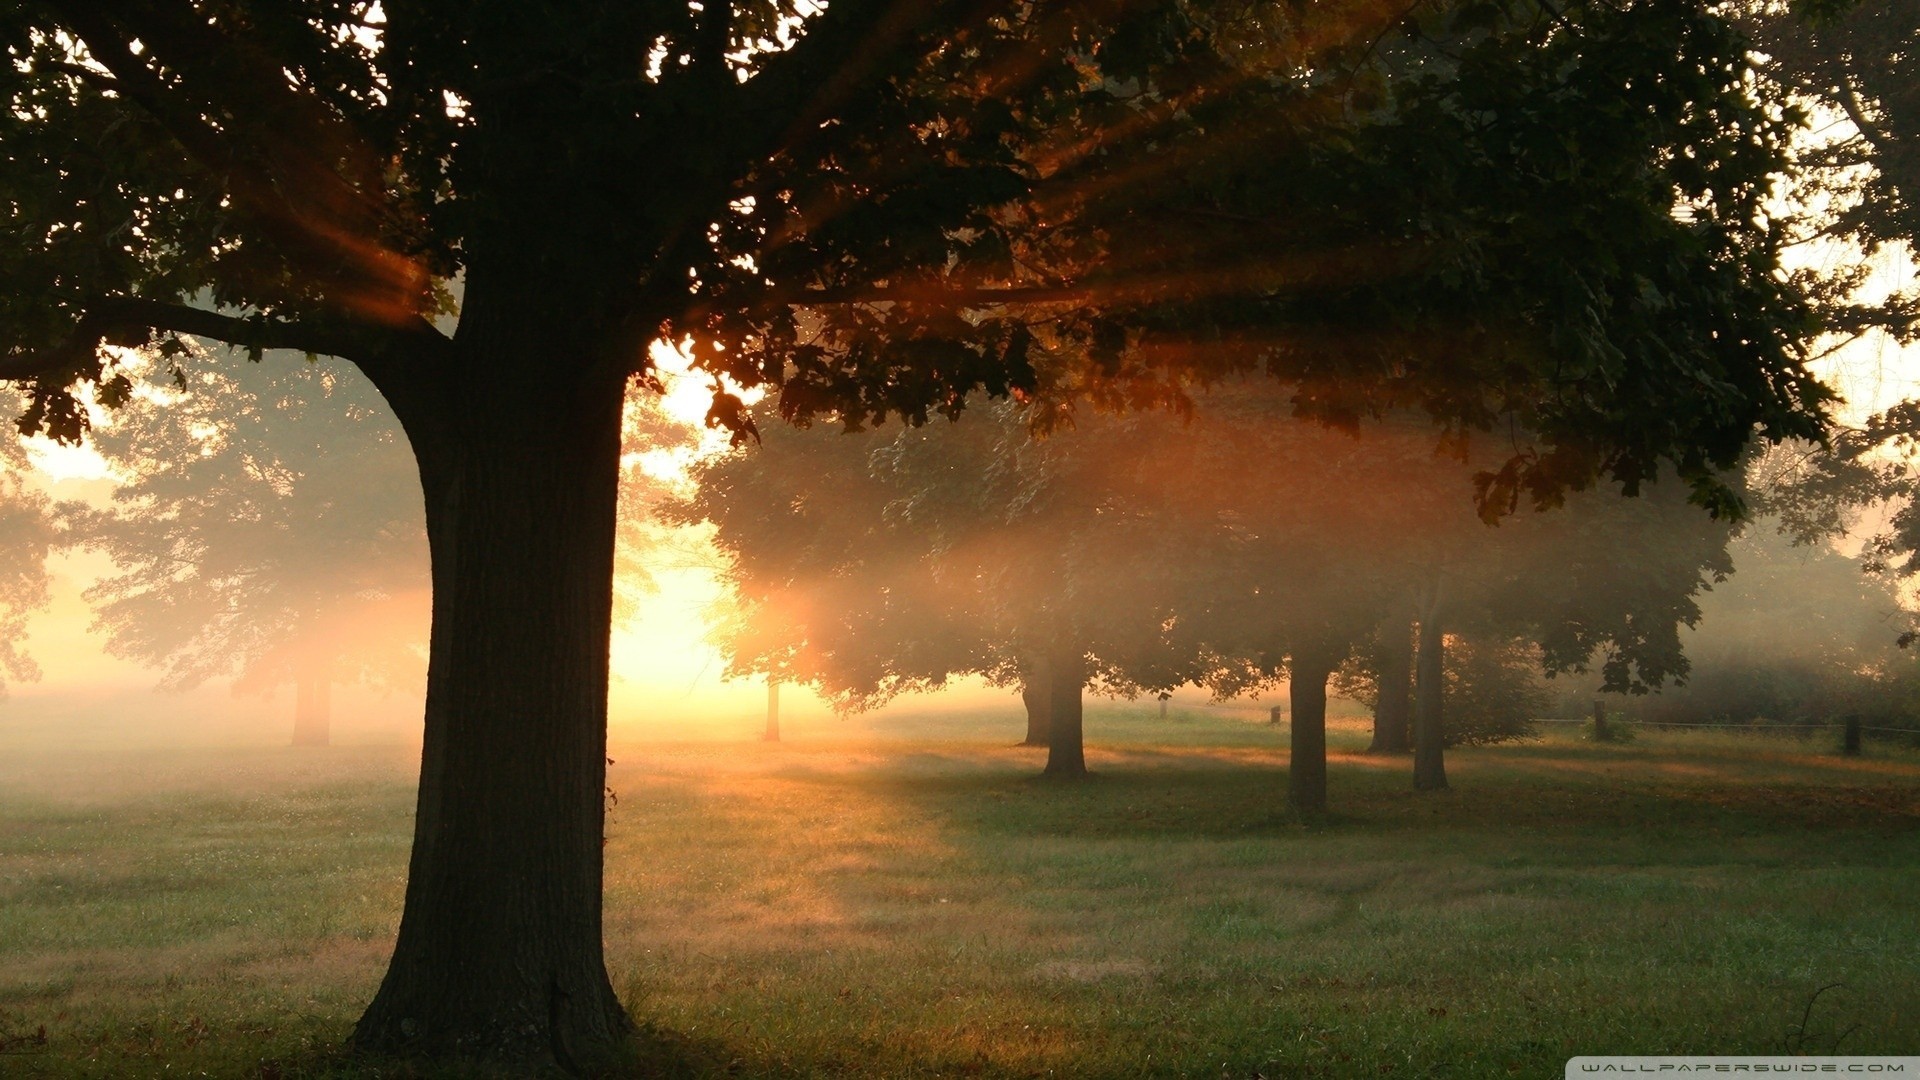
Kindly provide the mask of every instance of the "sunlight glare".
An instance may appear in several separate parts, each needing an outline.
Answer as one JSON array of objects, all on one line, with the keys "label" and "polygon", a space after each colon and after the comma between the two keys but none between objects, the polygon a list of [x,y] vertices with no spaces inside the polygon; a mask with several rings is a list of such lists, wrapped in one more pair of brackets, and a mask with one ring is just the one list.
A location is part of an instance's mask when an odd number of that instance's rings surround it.
[{"label": "sunlight glare", "polygon": [[22,439],[30,465],[48,481],[56,483],[69,480],[99,480],[111,476],[111,468],[89,441],[74,445],[60,444],[42,434]]},{"label": "sunlight glare", "polygon": [[[670,420],[704,432],[701,453],[708,453],[715,444],[723,449],[728,441],[727,432],[706,428],[705,418],[712,403],[715,377],[691,369],[692,359],[685,342],[678,345],[664,341],[657,341],[651,346],[649,355],[658,376],[667,389],[659,400],[659,408]],[[765,396],[761,388],[742,388],[723,376],[718,376],[720,385],[749,405],[756,404]]]}]

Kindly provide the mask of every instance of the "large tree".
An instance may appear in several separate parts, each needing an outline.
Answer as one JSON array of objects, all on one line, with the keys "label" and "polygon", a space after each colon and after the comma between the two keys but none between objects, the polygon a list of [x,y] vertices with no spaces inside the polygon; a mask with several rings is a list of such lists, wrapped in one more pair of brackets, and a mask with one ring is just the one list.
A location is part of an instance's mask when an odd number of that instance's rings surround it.
[{"label": "large tree", "polygon": [[[0,377],[29,383],[28,427],[73,439],[86,422],[72,387],[93,382],[108,405],[125,397],[127,381],[98,346],[191,336],[338,356],[358,365],[393,406],[418,461],[432,562],[433,606],[422,776],[406,904],[393,963],[354,1037],[364,1047],[576,1063],[613,1046],[630,1026],[606,979],[599,935],[606,689],[623,387],[650,380],[648,342],[686,337],[707,369],[778,388],[782,416],[927,417],[982,389],[1146,403],[1178,398],[1181,373],[1257,368],[1296,387],[1301,410],[1334,419],[1404,403],[1458,428],[1517,424],[1538,437],[1488,489],[1490,507],[1607,475],[1631,488],[1669,459],[1704,501],[1732,509],[1715,475],[1752,437],[1817,434],[1824,393],[1800,366],[1809,310],[1777,274],[1778,238],[1764,205],[1792,126],[1756,95],[1743,38],[1705,3],[1437,3],[1416,8],[1227,0],[1109,0],[1059,3],[752,0],[718,3],[298,0],[35,0],[0,10],[7,62],[0,151]],[[451,334],[435,327],[456,276],[465,287]],[[742,423],[737,398],[717,395],[715,420]]]}]

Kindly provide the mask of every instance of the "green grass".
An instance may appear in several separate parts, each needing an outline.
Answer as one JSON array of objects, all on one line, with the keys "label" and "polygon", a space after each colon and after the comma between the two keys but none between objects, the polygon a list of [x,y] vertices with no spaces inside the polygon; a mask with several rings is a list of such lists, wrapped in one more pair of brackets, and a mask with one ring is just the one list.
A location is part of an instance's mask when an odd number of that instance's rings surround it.
[{"label": "green grass", "polygon": [[[1920,756],[1889,749],[1847,761],[1817,743],[1645,732],[1629,745],[1595,746],[1566,737],[1449,755],[1452,792],[1414,796],[1405,759],[1367,759],[1359,724],[1335,727],[1331,817],[1304,826],[1281,813],[1285,734],[1240,715],[1116,706],[1089,715],[1091,781],[1071,785],[1037,780],[1040,752],[1005,746],[1020,732],[1013,716],[895,720],[886,732],[798,738],[783,745],[702,742],[617,746],[608,859],[606,944],[615,985],[648,1030],[654,1062],[682,1074],[764,1076],[1554,1076],[1574,1053],[1920,1052]],[[0,768],[0,1077],[409,1075],[334,1052],[377,982],[397,921],[411,810],[411,764],[400,751],[342,748],[128,758],[9,759]]]}]

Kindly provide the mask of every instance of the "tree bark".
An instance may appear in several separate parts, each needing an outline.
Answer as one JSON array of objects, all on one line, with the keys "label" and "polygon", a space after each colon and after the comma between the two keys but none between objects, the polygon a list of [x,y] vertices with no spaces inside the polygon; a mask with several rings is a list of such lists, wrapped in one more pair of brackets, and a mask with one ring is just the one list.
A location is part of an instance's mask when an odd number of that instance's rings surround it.
[{"label": "tree bark", "polygon": [[300,746],[326,746],[330,744],[330,677],[324,665],[302,663],[296,672],[295,717],[291,745]]},{"label": "tree bark", "polygon": [[[501,337],[428,413],[396,407],[420,460],[432,563],[432,629],[420,787],[405,903],[393,959],[375,998],[355,1028],[354,1044],[378,1052],[580,1070],[617,1052],[632,1027],[607,978],[601,937],[607,682],[622,390],[620,369],[600,364],[594,377],[537,361],[557,348],[552,319],[504,321],[497,316],[484,323]],[[472,286],[462,335],[481,322]]]},{"label": "tree bark", "polygon": [[1384,625],[1381,637],[1381,662],[1377,673],[1377,687],[1372,738],[1368,753],[1406,753],[1411,749],[1410,734],[1412,708],[1413,650],[1413,628],[1407,621],[1395,619]]},{"label": "tree bark", "polygon": [[1289,684],[1289,699],[1291,718],[1287,801],[1290,808],[1301,815],[1325,813],[1327,790],[1326,734],[1327,681],[1334,665],[1323,652],[1303,650],[1292,656]]},{"label": "tree bark", "polygon": [[1047,664],[1049,693],[1048,758],[1044,771],[1047,777],[1075,778],[1087,776],[1082,736],[1083,722],[1082,694],[1086,677],[1085,655],[1077,650],[1059,650],[1049,657]]},{"label": "tree bark", "polygon": [[1438,611],[1431,610],[1420,620],[1415,682],[1414,734],[1414,788],[1420,791],[1443,790],[1448,787],[1444,766],[1444,736],[1442,706],[1444,694],[1444,631]]},{"label": "tree bark", "polygon": [[1020,746],[1050,746],[1051,686],[1044,661],[1024,677],[1021,689],[1021,697],[1027,720],[1026,735]]},{"label": "tree bark", "polygon": [[766,684],[767,694],[767,710],[766,725],[762,741],[773,742],[780,742],[780,708],[779,683],[769,677]]}]

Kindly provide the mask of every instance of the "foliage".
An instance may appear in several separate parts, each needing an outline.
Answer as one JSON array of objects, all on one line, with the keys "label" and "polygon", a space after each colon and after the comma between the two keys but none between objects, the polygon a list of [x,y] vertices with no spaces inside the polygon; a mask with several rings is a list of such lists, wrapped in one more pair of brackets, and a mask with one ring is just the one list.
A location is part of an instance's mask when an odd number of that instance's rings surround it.
[{"label": "foliage", "polygon": [[[1860,570],[1881,578],[1887,588],[1904,588],[1920,569],[1920,470],[1915,469],[1914,452],[1920,445],[1920,402],[1907,401],[1892,407],[1861,426],[1840,431],[1827,447],[1783,446],[1764,459],[1762,509],[1778,518],[1780,531],[1800,544],[1819,547],[1848,540],[1859,530],[1863,542]],[[1911,616],[1889,620],[1886,632],[1904,646],[1920,635]]]},{"label": "foliage", "polygon": [[[441,283],[467,272],[469,309],[498,295],[475,267],[537,250],[544,298],[568,297],[593,326],[690,338],[700,363],[743,384],[774,383],[784,417],[838,414],[850,423],[961,410],[971,389],[1177,401],[1185,376],[1257,368],[1300,388],[1299,410],[1334,420],[1405,405],[1465,429],[1517,421],[1538,438],[1487,479],[1492,506],[1525,495],[1545,501],[1604,472],[1632,489],[1669,459],[1704,501],[1733,509],[1717,478],[1751,436],[1814,435],[1825,392],[1798,366],[1809,310],[1776,280],[1778,237],[1760,203],[1787,160],[1792,124],[1755,94],[1742,37],[1707,6],[1665,0],[1621,4],[1431,3],[1398,20],[1367,6],[1200,2],[922,8],[878,23],[866,2],[816,12],[791,0],[755,0],[704,11],[586,2],[533,27],[502,9],[329,3],[250,3],[212,20],[125,3],[23,9],[0,24],[10,56],[4,135],[13,229],[36,238],[0,263],[8,371],[39,376],[28,422],[72,438],[86,422],[63,389],[76,376],[124,393],[124,376],[92,355],[93,342],[191,333],[340,352],[373,369],[396,401],[442,347],[421,319],[448,306]],[[229,319],[174,302],[202,295],[249,316]],[[721,395],[715,420],[745,426],[737,401]],[[574,198],[552,198],[556,161]]]},{"label": "foliage", "polygon": [[710,521],[727,563],[726,577],[742,601],[716,634],[734,673],[763,672],[785,681],[811,682],[846,708],[868,708],[904,691],[936,688],[955,675],[976,672],[1001,685],[1030,679],[1048,654],[1067,648],[1091,654],[1095,685],[1121,694],[1184,681],[1164,631],[1183,575],[1196,564],[1177,548],[1188,535],[1144,514],[1120,478],[1139,449],[1170,432],[1165,419],[1101,417],[1042,441],[1031,438],[1028,409],[1005,404],[987,407],[966,424],[907,429],[890,438],[825,430],[767,431],[764,446],[708,462],[695,471],[696,490],[668,514],[685,523]]},{"label": "foliage", "polygon": [[[1446,747],[1486,745],[1535,737],[1537,733],[1530,721],[1539,718],[1553,705],[1553,695],[1542,683],[1542,660],[1539,647],[1526,639],[1448,634],[1443,669],[1443,733]],[[1330,691],[1373,709],[1378,699],[1377,641],[1364,643],[1336,672],[1329,686]]]},{"label": "foliage", "polygon": [[[1640,695],[1687,677],[1690,666],[1681,633],[1700,619],[1699,597],[1734,571],[1728,548],[1737,530],[1734,522],[1704,520],[1672,481],[1650,484],[1637,499],[1622,500],[1597,492],[1570,497],[1556,513],[1515,516],[1478,550],[1470,549],[1459,574],[1465,602],[1459,622],[1489,627],[1497,635],[1518,635],[1537,643],[1545,672],[1580,673],[1597,663],[1603,691]],[[1726,479],[1726,487],[1746,498],[1745,479]]]},{"label": "foliage", "polygon": [[195,363],[177,386],[164,372],[149,372],[110,426],[95,429],[92,441],[119,478],[109,507],[70,506],[68,543],[104,552],[117,567],[85,593],[110,653],[159,666],[164,688],[185,689],[214,677],[235,677],[235,689],[263,693],[318,672],[337,683],[417,684],[423,670],[427,560],[419,490],[407,444],[375,390],[352,369],[276,354],[257,364]]},{"label": "foliage", "polygon": [[1445,660],[1444,734],[1446,746],[1485,745],[1534,737],[1536,733],[1531,721],[1541,716],[1551,701],[1551,695],[1541,684],[1537,646],[1523,639],[1477,639],[1457,636],[1449,640]]},{"label": "foliage", "polygon": [[[198,354],[177,383],[167,371],[150,369],[110,426],[94,429],[91,440],[119,480],[110,507],[66,506],[64,545],[97,549],[114,560],[118,573],[100,579],[86,594],[110,653],[162,667],[162,688],[186,689],[214,677],[234,677],[237,692],[265,693],[303,676],[386,687],[417,685],[424,671],[428,575],[420,490],[408,445],[380,394],[351,368],[275,353],[254,364],[224,365]],[[692,437],[687,428],[664,419],[648,400],[635,399],[628,422],[617,585],[628,617],[652,586],[644,555],[654,541],[648,507],[662,492],[638,455],[675,447]]]},{"label": "foliage", "polygon": [[1636,702],[1634,715],[1653,723],[1830,723],[1858,714],[1875,726],[1913,726],[1920,715],[1920,672],[1912,655],[1897,648],[1891,630],[1909,618],[1890,583],[1862,572],[1862,560],[1839,555],[1825,544],[1799,545],[1763,520],[1742,537],[1734,550],[1738,571],[1704,598],[1702,623],[1687,644],[1695,664],[1687,685]]},{"label": "foliage", "polygon": [[[1822,208],[1807,228],[1808,236],[1845,247],[1839,271],[1798,270],[1803,287],[1829,309],[1828,324],[1837,332],[1852,335],[1882,331],[1905,343],[1920,335],[1920,298],[1910,289],[1877,296],[1866,291],[1877,262],[1911,261],[1920,250],[1920,84],[1912,76],[1913,59],[1920,50],[1920,9],[1897,0],[1832,3],[1811,1],[1751,6],[1741,18],[1765,58],[1761,70],[1828,122],[1801,155],[1798,198]],[[1783,446],[1766,461],[1761,512],[1778,515],[1783,528],[1804,543],[1824,545],[1870,519],[1866,568],[1897,582],[1911,582],[1920,545],[1920,512],[1913,499],[1920,486],[1912,462],[1920,425],[1920,404],[1907,400],[1834,435],[1829,446]],[[1916,638],[1912,619],[1902,619],[1891,631],[1905,644]]]},{"label": "foliage", "polygon": [[[19,438],[0,437],[0,698],[5,696],[6,680],[31,681],[38,679],[41,669],[22,647],[29,617],[50,603],[50,576],[45,562],[60,542],[58,527],[48,498],[32,481],[28,459]],[[0,391],[0,410],[19,403],[11,393]]]},{"label": "foliage", "polygon": [[1674,484],[1654,485],[1638,500],[1597,492],[1573,496],[1559,511],[1518,513],[1492,528],[1470,510],[1471,462],[1436,453],[1431,436],[1413,421],[1369,423],[1352,435],[1288,417],[1288,404],[1257,383],[1232,383],[1196,397],[1190,416],[1078,414],[1073,427],[1034,439],[1028,411],[998,405],[971,422],[907,430],[896,435],[768,432],[765,448],[710,462],[697,473],[698,490],[672,511],[678,521],[712,521],[730,580],[744,601],[717,635],[735,673],[766,672],[786,681],[814,682],[846,704],[863,706],[967,672],[1015,683],[1062,640],[1092,656],[1096,685],[1121,694],[1197,681],[1226,697],[1272,685],[1301,651],[1342,655],[1384,620],[1411,618],[1412,594],[1437,573],[1447,576],[1457,619],[1543,644],[1537,660],[1549,670],[1583,670],[1598,649],[1609,685],[1644,688],[1685,672],[1676,629],[1697,617],[1693,594],[1726,571],[1727,522],[1709,522]]},{"label": "foliage", "polygon": [[1920,89],[1912,75],[1914,56],[1920,52],[1920,12],[1902,0],[1861,0],[1845,3],[1751,4],[1741,18],[1763,56],[1762,74],[1784,85],[1824,121],[1821,135],[1801,150],[1800,199],[1821,204],[1823,212],[1811,223],[1818,235],[1849,244],[1866,257],[1816,283],[1816,274],[1803,274],[1818,294],[1839,309],[1836,328],[1851,332],[1882,328],[1907,341],[1920,334],[1920,295],[1896,292],[1882,300],[1858,296],[1876,254],[1887,249],[1913,257],[1920,237]]}]

